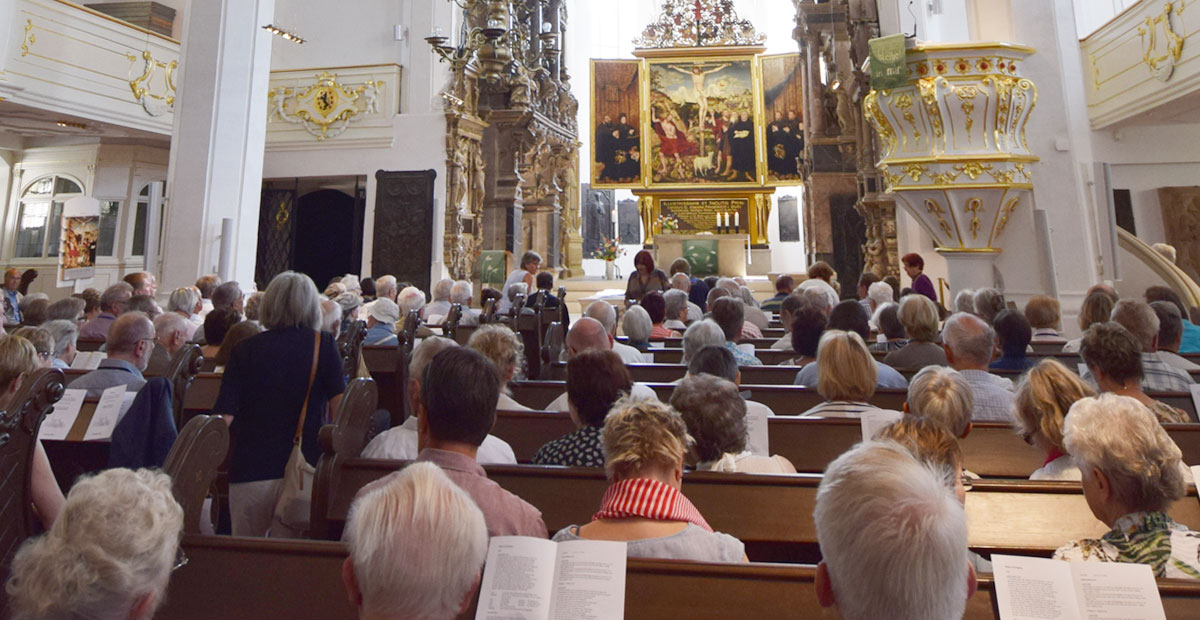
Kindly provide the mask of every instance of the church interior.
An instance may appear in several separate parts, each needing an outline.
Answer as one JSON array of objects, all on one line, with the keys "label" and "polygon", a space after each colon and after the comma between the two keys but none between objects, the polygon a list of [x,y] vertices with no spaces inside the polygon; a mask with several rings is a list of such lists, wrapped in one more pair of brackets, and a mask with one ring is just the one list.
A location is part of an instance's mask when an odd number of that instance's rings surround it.
[{"label": "church interior", "polygon": [[[1196,0],[255,0],[0,0],[0,298],[0,458],[10,469],[0,488],[3,617],[275,618],[827,617],[910,617],[1031,618],[1038,605],[1076,595],[1062,566],[1123,565],[1090,578],[1138,589],[1137,617],[1195,618],[1200,607],[1200,387],[1200,39]],[[99,556],[119,567],[82,585],[70,581]],[[890,583],[875,564],[906,576]]]}]

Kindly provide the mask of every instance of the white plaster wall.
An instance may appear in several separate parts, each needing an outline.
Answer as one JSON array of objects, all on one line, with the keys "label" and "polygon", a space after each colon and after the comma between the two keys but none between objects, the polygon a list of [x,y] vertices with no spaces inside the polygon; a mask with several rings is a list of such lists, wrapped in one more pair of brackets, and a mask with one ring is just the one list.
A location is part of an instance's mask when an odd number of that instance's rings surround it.
[{"label": "white plaster wall", "polygon": [[1076,38],[1081,39],[1085,38],[1130,6],[1135,4],[1140,0],[1074,0],[1074,14],[1077,26],[1076,31]]}]

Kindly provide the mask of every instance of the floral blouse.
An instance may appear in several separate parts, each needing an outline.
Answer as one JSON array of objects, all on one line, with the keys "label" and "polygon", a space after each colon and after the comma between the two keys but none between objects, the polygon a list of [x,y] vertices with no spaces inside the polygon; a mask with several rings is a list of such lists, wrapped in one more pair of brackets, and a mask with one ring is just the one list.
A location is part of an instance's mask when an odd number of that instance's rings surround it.
[{"label": "floral blouse", "polygon": [[605,460],[602,450],[602,427],[585,426],[564,436],[546,443],[537,451],[533,459],[533,464],[544,465],[555,465],[571,467],[605,467]]},{"label": "floral blouse", "polygon": [[1189,423],[1191,420],[1187,413],[1181,409],[1175,408],[1160,401],[1155,400],[1153,405],[1148,408],[1154,413],[1160,424],[1175,423]]},{"label": "floral blouse", "polygon": [[1200,532],[1194,532],[1175,522],[1165,512],[1136,512],[1124,516],[1117,520],[1113,528],[1099,539],[1084,539],[1071,542],[1057,550],[1054,555],[1055,559],[1074,561],[1139,563],[1150,565],[1157,578],[1181,578],[1200,579]]}]

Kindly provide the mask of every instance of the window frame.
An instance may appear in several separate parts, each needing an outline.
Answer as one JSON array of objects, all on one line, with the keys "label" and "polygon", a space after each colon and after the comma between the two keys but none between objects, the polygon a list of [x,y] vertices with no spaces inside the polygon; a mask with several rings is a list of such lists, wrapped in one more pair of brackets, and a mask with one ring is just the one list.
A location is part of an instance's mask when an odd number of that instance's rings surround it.
[{"label": "window frame", "polygon": [[[67,201],[73,198],[86,195],[85,184],[77,178],[68,174],[54,172],[40,175],[25,184],[16,200],[15,221],[11,259],[27,261],[59,261],[61,246],[62,206]],[[22,256],[20,252],[21,224],[27,205],[48,205],[49,210],[42,226],[41,252],[34,256]],[[34,186],[50,178],[50,193],[30,195]],[[63,181],[71,182],[79,192],[56,193],[57,186]],[[56,203],[59,207],[57,234],[50,232],[49,224],[52,219]],[[50,240],[57,238],[58,247],[50,248]]]}]

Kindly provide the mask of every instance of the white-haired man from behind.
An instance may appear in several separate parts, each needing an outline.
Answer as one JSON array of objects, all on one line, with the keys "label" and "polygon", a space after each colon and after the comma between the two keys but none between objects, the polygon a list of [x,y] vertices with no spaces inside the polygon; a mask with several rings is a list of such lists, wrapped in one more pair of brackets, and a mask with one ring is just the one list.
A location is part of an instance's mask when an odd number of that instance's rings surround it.
[{"label": "white-haired man from behind", "polygon": [[[415,413],[407,418],[404,423],[381,433],[371,440],[362,451],[362,458],[393,460],[415,460],[418,455],[418,418]],[[425,339],[413,349],[409,365],[405,396],[412,411],[417,412],[420,400],[420,382],[429,363],[436,354],[446,349],[458,346],[456,342],[442,337],[433,337]],[[516,464],[515,453],[509,444],[489,433],[479,447],[476,459],[480,464]]]},{"label": "white-haired man from behind", "polygon": [[[615,346],[618,345],[602,323],[591,316],[585,316],[571,325],[565,339],[565,348],[568,359],[588,350],[611,350],[616,352]],[[634,398],[643,400],[656,399],[656,393],[645,384],[634,382],[630,394]],[[565,392],[542,409],[546,411],[569,412],[568,394]],[[595,302],[591,305],[601,303],[609,305],[605,302]]]},{"label": "white-haired man from behind", "polygon": [[432,301],[424,306],[421,310],[421,316],[424,321],[434,325],[441,324],[450,311],[451,303],[451,296],[454,279],[441,279],[432,287]]},{"label": "white-haired man from behind", "polygon": [[[891,286],[885,282],[880,281],[872,283],[868,288],[867,295],[867,300],[869,307],[869,311],[868,315],[874,319],[877,309],[888,303],[894,302],[894,292]],[[872,327],[877,328],[877,327],[872,321]]]},{"label": "white-haired man from behind", "polygon": [[342,307],[336,302],[326,298],[321,298],[320,305],[322,314],[321,325],[322,331],[333,335],[335,339],[340,335],[342,319]]},{"label": "white-haired man from behind", "polygon": [[[396,301],[399,311],[399,320],[396,327],[396,333],[402,333],[404,322],[412,311],[420,311],[426,302],[426,297],[423,291],[413,286],[407,286],[398,293]],[[419,343],[421,339],[434,335],[432,331],[423,325],[417,328],[415,345]]]},{"label": "white-haired man from behind", "polygon": [[687,316],[686,323],[690,324],[703,318],[703,311],[700,306],[694,303],[690,299],[690,294],[692,286],[689,273],[679,272],[671,276],[670,282],[673,290],[678,290],[684,293],[687,300]]},{"label": "white-haired man from behind", "polygon": [[375,280],[376,294],[375,299],[363,305],[362,312],[364,316],[368,315],[373,304],[380,299],[388,299],[395,302],[397,297],[397,279],[391,274],[382,276]]},{"label": "white-haired man from behind", "polygon": [[473,287],[471,282],[465,280],[455,281],[451,289],[450,298],[452,304],[460,304],[462,308],[462,313],[458,324],[461,326],[475,326],[479,325],[479,321],[480,311],[471,308],[473,297]]},{"label": "white-haired man from behind", "polygon": [[974,404],[972,420],[1011,422],[1015,388],[1010,379],[990,374],[988,368],[995,352],[995,332],[982,318],[966,313],[955,313],[945,323],[943,329],[943,346],[949,366],[958,371],[971,388]]},{"label": "white-haired man from behind", "polygon": [[823,560],[819,563],[815,582],[819,603],[825,607],[835,607],[843,620],[858,620],[885,617],[895,620],[957,620],[963,617],[967,600],[976,590],[976,577],[967,552],[967,527],[964,509],[940,473],[918,462],[909,451],[892,442],[869,441],[858,445],[829,464],[819,488],[813,518]]},{"label": "white-haired man from behind", "polygon": [[[665,309],[665,319],[662,327],[682,333],[692,321],[686,290],[672,289],[663,293]],[[702,314],[698,314],[698,320],[702,318]]]},{"label": "white-haired man from behind", "polygon": [[351,602],[358,608],[360,618],[366,620],[449,620],[457,617],[468,608],[479,582],[488,546],[488,535],[484,516],[471,497],[451,481],[436,464],[422,462],[412,464],[402,470],[364,488],[351,506],[346,525],[346,538],[349,554],[343,565],[343,580]]},{"label": "white-haired man from behind", "polygon": [[617,315],[615,307],[610,303],[603,301],[597,301],[590,304],[586,309],[583,316],[594,319],[602,325],[612,340],[611,350],[618,354],[625,364],[638,364],[645,363],[645,356],[634,347],[615,341],[617,325]]}]

